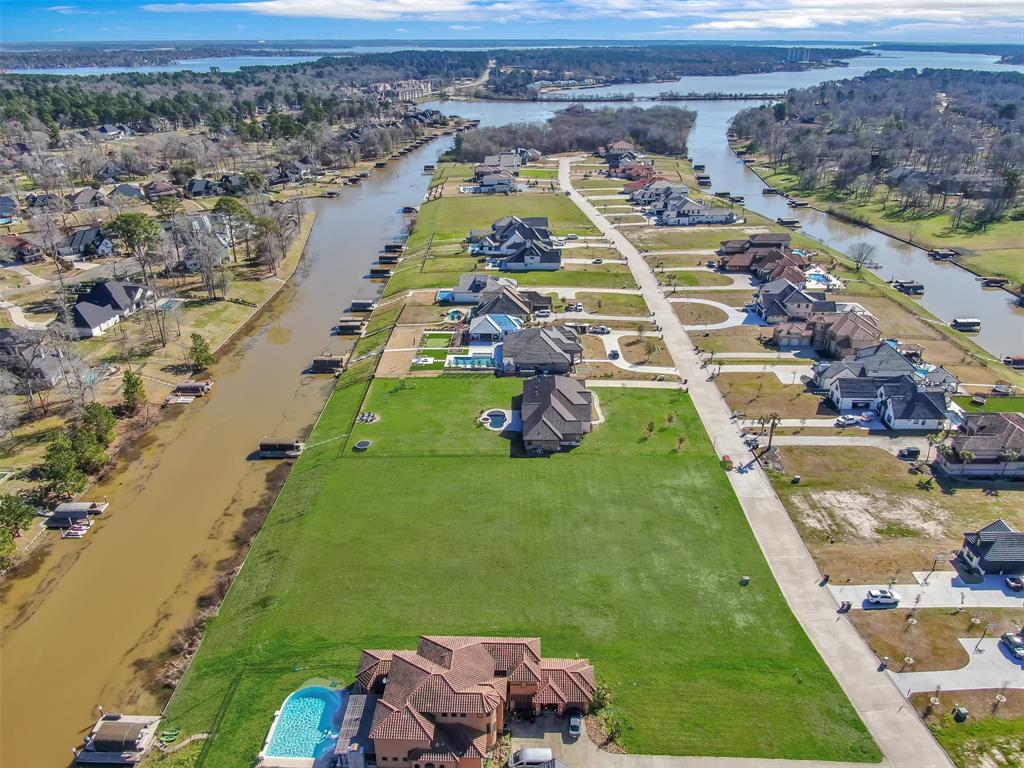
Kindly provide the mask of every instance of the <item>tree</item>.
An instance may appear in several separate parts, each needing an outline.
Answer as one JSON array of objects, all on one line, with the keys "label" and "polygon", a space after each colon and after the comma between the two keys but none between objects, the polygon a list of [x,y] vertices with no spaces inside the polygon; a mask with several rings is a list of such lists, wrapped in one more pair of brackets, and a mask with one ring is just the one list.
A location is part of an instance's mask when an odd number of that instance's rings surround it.
[{"label": "tree", "polygon": [[1003,465],[1002,474],[1005,474],[1008,468],[1009,463],[1015,462],[1019,460],[1021,456],[1021,451],[1008,447],[1000,450],[999,458]]},{"label": "tree", "polygon": [[60,431],[55,433],[50,440],[42,463],[37,469],[37,476],[44,481],[47,493],[58,498],[69,498],[85,489],[88,479],[86,475],[79,467],[78,455],[67,432]]},{"label": "tree", "polygon": [[0,495],[0,531],[13,537],[23,530],[35,520],[36,516],[35,509],[21,497],[13,494]]},{"label": "tree", "polygon": [[959,451],[959,456],[962,462],[966,465],[971,463],[975,461],[976,457],[975,452],[969,449],[964,449]]},{"label": "tree", "polygon": [[[150,252],[154,250],[162,240],[162,231],[160,226],[154,219],[143,213],[126,213],[119,216],[109,225],[108,230],[121,240],[123,247],[135,257],[141,266],[146,285],[155,291],[148,267]],[[167,342],[163,314],[159,311],[153,311],[153,315],[156,319],[156,324],[161,346],[166,346]]]},{"label": "tree", "polygon": [[250,211],[237,199],[230,197],[221,197],[213,208],[213,212],[224,219],[227,229],[228,240],[231,248],[233,262],[237,261],[236,248],[236,243],[240,236],[249,231],[253,222],[253,217]]},{"label": "tree", "polygon": [[656,351],[657,347],[656,343],[652,339],[648,338],[644,342],[645,362],[649,360],[652,354]]},{"label": "tree", "polygon": [[129,414],[133,415],[137,413],[146,401],[146,394],[142,377],[132,371],[125,371],[123,378],[123,404],[125,409]]},{"label": "tree", "polygon": [[946,437],[945,432],[941,431],[940,432],[932,433],[926,436],[928,444],[928,451],[927,451],[925,463],[929,463],[930,459],[932,448],[941,444],[942,444]]},{"label": "tree", "polygon": [[864,242],[859,242],[850,247],[850,256],[854,263],[858,272],[863,266],[872,261],[873,256],[875,252],[875,246]]},{"label": "tree", "polygon": [[85,406],[80,425],[76,432],[76,436],[85,434],[95,438],[96,442],[103,446],[108,446],[113,438],[117,420],[110,408],[98,402],[93,401]]},{"label": "tree", "polygon": [[188,357],[195,371],[199,371],[208,367],[213,363],[214,359],[213,355],[206,340],[199,333],[191,333],[191,345]]}]

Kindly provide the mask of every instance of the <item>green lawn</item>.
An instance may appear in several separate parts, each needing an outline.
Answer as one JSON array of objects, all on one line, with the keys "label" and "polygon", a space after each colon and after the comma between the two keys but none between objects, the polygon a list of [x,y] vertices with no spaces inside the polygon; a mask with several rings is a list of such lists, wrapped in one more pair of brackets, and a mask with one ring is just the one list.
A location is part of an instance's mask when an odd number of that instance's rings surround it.
[{"label": "green lawn", "polygon": [[523,217],[547,216],[553,234],[566,234],[572,232],[591,235],[599,234],[573,202],[563,195],[552,193],[531,192],[507,196],[451,195],[422,205],[417,221],[416,229],[408,243],[410,249],[426,242],[433,232],[437,238],[461,240],[467,236],[470,230],[488,228],[495,220],[508,215],[517,215]]},{"label": "green lawn", "polygon": [[524,168],[520,170],[520,177],[527,179],[557,179],[558,173],[557,168]]},{"label": "green lawn", "polygon": [[1024,397],[989,397],[983,406],[972,405],[970,397],[964,396],[954,398],[957,404],[961,406],[966,413],[977,412],[1024,412]]},{"label": "green lawn", "polygon": [[[510,442],[475,423],[481,410],[508,406],[521,381],[477,376],[373,381],[363,407],[364,384],[346,374],[340,382],[218,615],[212,622],[196,659],[168,707],[168,722],[188,732],[213,730],[201,767],[238,766],[252,761],[284,696],[310,679],[351,682],[361,648],[413,648],[419,633],[541,636],[548,656],[589,656],[623,720],[622,742],[633,753],[876,761],[880,755],[833,678],[787,609],[687,396],[668,390],[600,389],[599,398],[607,420],[574,452],[545,459],[510,458]],[[380,413],[379,424],[352,426],[360,407]],[[374,441],[366,454],[351,451],[354,439]],[[738,586],[741,575],[751,576],[750,586]]]}]

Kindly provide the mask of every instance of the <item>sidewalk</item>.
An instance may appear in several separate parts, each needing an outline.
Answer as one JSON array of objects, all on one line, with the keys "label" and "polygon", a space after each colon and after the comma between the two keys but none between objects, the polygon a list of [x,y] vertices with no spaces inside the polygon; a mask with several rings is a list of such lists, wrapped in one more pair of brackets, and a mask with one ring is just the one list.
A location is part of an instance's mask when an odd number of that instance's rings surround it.
[{"label": "sidewalk", "polygon": [[[837,605],[830,593],[818,586],[821,575],[787,513],[763,471],[759,467],[745,473],[729,473],[730,480],[754,534],[788,604],[864,722],[890,765],[920,768],[949,768],[952,764],[931,733],[885,674],[879,672],[876,658],[848,620],[836,617]],[[662,331],[664,342],[681,376],[689,380],[692,401],[718,452],[738,457],[748,453],[729,409],[713,381],[708,381],[690,341],[649,267],[635,247],[572,187],[569,158],[559,162],[559,182],[579,207],[626,258],[636,280]]]}]

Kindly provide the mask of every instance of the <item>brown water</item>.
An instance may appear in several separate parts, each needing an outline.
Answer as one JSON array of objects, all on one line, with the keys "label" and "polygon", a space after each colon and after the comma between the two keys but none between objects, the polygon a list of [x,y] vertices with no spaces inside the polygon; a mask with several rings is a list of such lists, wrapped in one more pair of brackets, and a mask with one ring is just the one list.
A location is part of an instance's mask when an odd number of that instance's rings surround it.
[{"label": "brown water", "polygon": [[264,435],[291,437],[307,434],[332,387],[333,379],[302,374],[312,357],[324,351],[343,352],[352,342],[330,334],[331,326],[353,297],[371,295],[380,288],[365,280],[365,271],[385,242],[402,232],[401,206],[419,204],[430,178],[420,173],[424,163],[432,163],[450,142],[442,139],[373,174],[361,187],[346,189],[341,199],[310,202],[318,215],[306,252],[292,281],[278,294],[246,335],[236,341],[210,371],[216,383],[212,396],[185,407],[153,428],[132,455],[123,455],[111,477],[87,494],[92,498],[109,497],[110,510],[83,540],[64,540],[52,535],[1,589],[3,635],[0,639],[0,765],[6,768],[67,765],[72,750],[97,717],[97,704],[109,711],[155,712],[161,710],[166,693],[146,689],[176,632],[195,611],[198,600],[238,548],[232,540],[247,511],[270,506],[283,475],[281,462],[248,459]]}]

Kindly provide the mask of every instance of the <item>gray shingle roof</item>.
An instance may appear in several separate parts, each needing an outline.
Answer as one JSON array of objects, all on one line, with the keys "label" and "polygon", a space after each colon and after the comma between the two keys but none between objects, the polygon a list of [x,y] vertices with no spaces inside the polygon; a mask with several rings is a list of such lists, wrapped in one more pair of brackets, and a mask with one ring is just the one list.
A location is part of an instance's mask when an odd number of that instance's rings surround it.
[{"label": "gray shingle roof", "polygon": [[542,376],[525,380],[522,401],[523,437],[525,441],[571,441],[579,439],[590,430],[592,395],[580,381],[563,376]]}]

